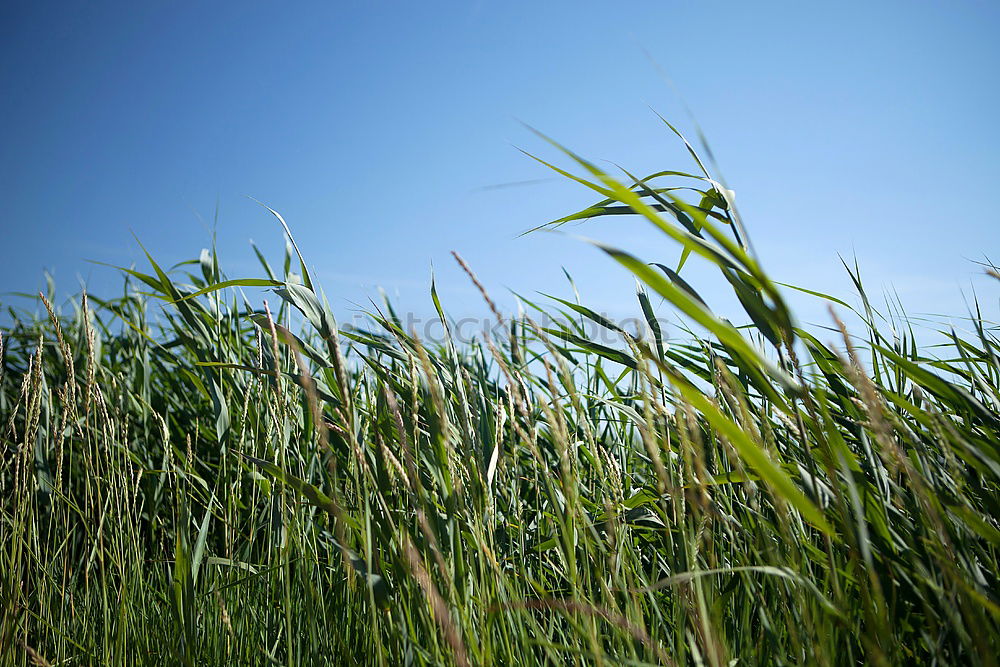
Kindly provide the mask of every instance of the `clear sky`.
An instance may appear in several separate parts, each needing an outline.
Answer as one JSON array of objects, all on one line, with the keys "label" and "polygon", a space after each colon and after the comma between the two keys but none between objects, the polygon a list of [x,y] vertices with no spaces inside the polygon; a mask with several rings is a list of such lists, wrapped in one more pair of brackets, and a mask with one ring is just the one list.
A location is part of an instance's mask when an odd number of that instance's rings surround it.
[{"label": "clear sky", "polygon": [[[522,126],[524,120],[594,161],[609,160],[641,173],[691,166],[681,146],[658,121],[651,107],[694,135],[692,122],[656,67],[667,74],[705,132],[766,267],[779,280],[844,295],[850,286],[836,255],[856,256],[874,293],[892,287],[912,311],[961,313],[973,286],[995,310],[997,285],[979,278],[975,259],[999,260],[1000,4],[984,0],[877,2],[514,1],[416,2],[9,2],[0,6],[0,191],[3,197],[0,292],[38,290],[46,268],[69,293],[81,277],[99,294],[120,282],[112,270],[85,261],[143,265],[132,231],[164,265],[195,256],[209,242],[216,209],[222,262],[230,277],[260,276],[247,241],[252,238],[275,260],[284,249],[279,227],[249,194],[283,213],[339,313],[348,313],[382,286],[408,309],[425,312],[432,263],[446,308],[459,314],[484,311],[447,253],[459,250],[495,295],[509,304],[506,290],[570,294],[561,267],[573,273],[586,303],[620,317],[636,312],[632,280],[597,251],[568,235],[517,233],[592,203],[595,197],[523,156],[516,147],[556,160],[556,153]],[[640,221],[617,220],[584,224],[571,233],[602,238],[653,261],[674,262],[678,253]]]}]

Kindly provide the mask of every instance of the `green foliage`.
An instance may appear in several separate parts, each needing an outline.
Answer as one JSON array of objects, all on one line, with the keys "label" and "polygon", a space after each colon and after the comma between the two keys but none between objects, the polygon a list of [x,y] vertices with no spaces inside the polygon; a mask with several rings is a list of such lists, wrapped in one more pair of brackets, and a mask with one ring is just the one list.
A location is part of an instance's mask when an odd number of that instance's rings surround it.
[{"label": "green foliage", "polygon": [[[680,246],[676,268],[601,246],[640,282],[638,304],[651,335],[637,338],[581,303],[553,298],[551,310],[571,314],[566,324],[542,329],[528,316],[504,317],[482,292],[505,334],[467,344],[422,342],[403,329],[390,304],[370,315],[370,330],[340,331],[283,219],[272,210],[290,239],[281,272],[258,254],[266,279],[227,279],[213,251],[166,271],[149,258],[151,273],[128,269],[120,298],[73,300],[71,313],[57,313],[43,296],[47,319],[15,311],[0,343],[0,660],[5,664],[356,664],[360,665],[661,664],[996,664],[999,651],[1000,349],[995,327],[976,314],[968,337],[951,331],[936,357],[920,347],[905,318],[880,319],[857,278],[863,335],[853,337],[840,322],[836,348],[797,327],[780,289],[752,254],[730,194],[697,162],[702,176],[672,170],[623,182],[567,151],[586,177],[556,169],[601,194],[603,200],[552,224],[607,215],[638,214]],[[747,314],[740,328],[715,313],[679,273],[688,260],[715,264]],[[693,328],[686,339],[667,341],[649,295],[656,294]],[[619,335],[618,348],[589,340],[580,317]],[[273,287],[259,308],[241,289]],[[432,284],[431,298],[449,336],[445,312]],[[847,303],[804,289],[843,308]]]}]

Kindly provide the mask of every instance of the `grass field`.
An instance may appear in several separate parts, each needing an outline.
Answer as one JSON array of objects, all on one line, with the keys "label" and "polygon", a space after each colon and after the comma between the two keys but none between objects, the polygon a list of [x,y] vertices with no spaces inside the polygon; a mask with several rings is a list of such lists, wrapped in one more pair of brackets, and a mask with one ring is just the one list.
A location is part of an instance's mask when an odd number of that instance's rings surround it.
[{"label": "grass field", "polygon": [[[0,408],[0,662],[11,665],[172,664],[516,665],[520,664],[699,665],[996,664],[1000,646],[1000,338],[974,307],[965,332],[940,327],[943,344],[923,349],[903,314],[873,306],[856,279],[860,308],[818,294],[853,325],[851,332],[831,313],[830,330],[804,331],[785,304],[790,288],[774,283],[750,250],[734,205],[695,159],[692,171],[615,177],[555,145],[551,152],[599,202],[563,221],[627,213],[643,217],[675,243],[685,260],[715,265],[746,312],[737,326],[713,313],[677,271],[604,245],[609,265],[621,264],[639,280],[635,309],[650,326],[637,338],[578,302],[554,300],[515,316],[499,311],[464,262],[498,334],[471,342],[418,340],[386,303],[371,313],[368,329],[339,332],[328,303],[307,269],[308,248],[291,247],[281,267],[261,262],[261,278],[230,280],[211,251],[172,268],[125,269],[121,297],[88,296],[13,314],[2,334]],[[666,341],[658,315],[683,317],[691,333]],[[619,340],[613,347],[583,336],[597,325]],[[447,323],[433,287],[430,299]]]}]

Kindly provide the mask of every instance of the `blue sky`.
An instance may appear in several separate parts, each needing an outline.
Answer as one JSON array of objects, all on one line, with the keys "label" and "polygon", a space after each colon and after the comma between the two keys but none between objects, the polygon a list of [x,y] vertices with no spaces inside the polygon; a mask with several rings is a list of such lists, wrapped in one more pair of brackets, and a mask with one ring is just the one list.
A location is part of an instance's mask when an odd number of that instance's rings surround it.
[{"label": "blue sky", "polygon": [[[776,279],[842,295],[851,287],[836,255],[856,256],[873,292],[894,289],[912,312],[964,313],[963,296],[975,289],[995,313],[997,291],[971,260],[1000,259],[998,87],[1000,5],[982,0],[814,3],[788,2],[371,2],[200,2],[86,3],[6,2],[0,9],[0,190],[4,197],[0,292],[38,290],[45,268],[68,293],[85,279],[93,292],[104,293],[120,284],[114,271],[85,261],[143,265],[132,231],[164,265],[194,257],[209,241],[217,206],[221,261],[230,277],[258,276],[249,238],[276,260],[284,249],[280,229],[250,195],[281,211],[342,318],[383,287],[407,309],[426,313],[432,263],[446,308],[458,314],[485,311],[448,254],[457,249],[508,307],[508,291],[570,294],[561,268],[573,273],[585,302],[618,317],[636,313],[632,280],[597,251],[569,235],[517,233],[592,203],[594,197],[522,155],[516,146],[550,159],[559,157],[520,123],[529,123],[594,161],[610,160],[638,173],[691,166],[685,152],[651,111],[651,107],[694,135],[691,120],[659,70],[665,72],[704,129],[765,265]],[[650,261],[674,262],[678,252],[639,220],[587,223],[570,231],[616,244]],[[718,285],[695,264],[690,275],[711,302]],[[803,304],[806,319],[824,320],[820,306]]]}]

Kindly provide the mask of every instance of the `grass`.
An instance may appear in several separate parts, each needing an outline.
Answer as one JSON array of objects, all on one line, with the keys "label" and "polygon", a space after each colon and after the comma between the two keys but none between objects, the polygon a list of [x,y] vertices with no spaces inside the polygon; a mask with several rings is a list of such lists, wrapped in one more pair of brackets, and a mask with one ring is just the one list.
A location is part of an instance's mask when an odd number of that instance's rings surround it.
[{"label": "grass", "polygon": [[[862,308],[818,295],[864,324],[852,333],[834,317],[830,331],[804,331],[754,254],[727,192],[702,171],[617,178],[565,150],[575,172],[552,167],[594,191],[601,201],[558,222],[623,214],[642,216],[678,245],[684,260],[715,264],[746,311],[744,327],[713,314],[678,271],[600,246],[639,280],[637,309],[650,324],[645,336],[635,338],[576,301],[530,304],[560,318],[543,330],[529,315],[502,314],[461,259],[503,334],[468,343],[422,341],[403,329],[389,302],[369,314],[369,330],[340,331],[295,242],[276,271],[261,257],[263,279],[228,280],[212,252],[170,269],[126,270],[121,297],[80,296],[60,313],[45,299],[41,318],[18,310],[3,333],[0,396],[0,662],[13,665],[250,664],[468,665],[997,664],[1000,642],[998,563],[1000,500],[1000,349],[996,327],[974,312],[968,334],[944,329],[945,345],[922,349],[905,316],[876,313],[854,272]],[[690,336],[666,344],[654,310],[655,296],[690,323]],[[594,343],[584,335],[596,323],[619,335],[617,347]],[[430,295],[446,328],[448,323],[433,287]]]}]

